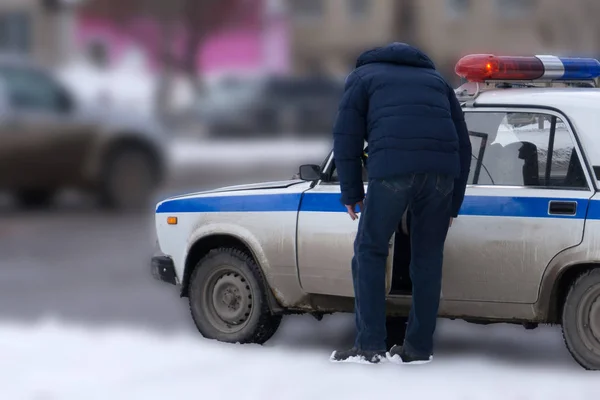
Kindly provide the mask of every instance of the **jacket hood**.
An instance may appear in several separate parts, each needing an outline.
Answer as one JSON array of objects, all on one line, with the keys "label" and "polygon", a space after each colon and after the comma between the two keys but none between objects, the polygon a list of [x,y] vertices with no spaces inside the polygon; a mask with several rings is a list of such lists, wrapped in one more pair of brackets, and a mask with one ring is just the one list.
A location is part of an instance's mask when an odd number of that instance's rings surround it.
[{"label": "jacket hood", "polygon": [[373,49],[365,52],[360,55],[356,64],[356,68],[371,63],[390,63],[421,68],[435,69],[435,66],[433,62],[425,53],[414,47],[404,43],[395,42],[386,46]]}]

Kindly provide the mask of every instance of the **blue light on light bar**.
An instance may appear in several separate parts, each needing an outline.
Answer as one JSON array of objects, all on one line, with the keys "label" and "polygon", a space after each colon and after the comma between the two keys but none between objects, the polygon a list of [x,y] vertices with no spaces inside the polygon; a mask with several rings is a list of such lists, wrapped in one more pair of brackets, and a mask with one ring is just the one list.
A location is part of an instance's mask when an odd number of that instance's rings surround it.
[{"label": "blue light on light bar", "polygon": [[590,58],[567,58],[559,57],[559,59],[562,63],[564,67],[564,73],[560,80],[588,80],[600,77],[600,63],[598,60]]}]

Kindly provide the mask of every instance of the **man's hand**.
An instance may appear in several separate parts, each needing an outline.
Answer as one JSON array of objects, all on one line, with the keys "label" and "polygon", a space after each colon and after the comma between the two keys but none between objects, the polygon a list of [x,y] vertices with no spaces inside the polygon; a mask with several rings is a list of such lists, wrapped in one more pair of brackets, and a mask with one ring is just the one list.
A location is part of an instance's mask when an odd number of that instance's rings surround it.
[{"label": "man's hand", "polygon": [[358,216],[355,210],[356,210],[356,208],[357,204],[359,208],[359,212],[362,212],[364,206],[363,201],[359,201],[359,202],[353,205],[345,205],[345,206],[347,209],[347,211],[350,216],[352,220],[354,220],[358,219]]}]

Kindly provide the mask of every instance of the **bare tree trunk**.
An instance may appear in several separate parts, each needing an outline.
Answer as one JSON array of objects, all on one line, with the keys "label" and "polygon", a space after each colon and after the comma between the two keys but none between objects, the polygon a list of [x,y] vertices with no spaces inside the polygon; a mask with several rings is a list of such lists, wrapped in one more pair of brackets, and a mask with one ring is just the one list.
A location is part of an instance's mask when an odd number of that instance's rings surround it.
[{"label": "bare tree trunk", "polygon": [[188,40],[186,44],[184,56],[184,71],[194,91],[194,95],[200,95],[203,91],[204,87],[202,78],[199,70],[199,66],[197,62],[199,51],[204,41],[204,32],[197,27],[192,27],[193,31],[189,33]]},{"label": "bare tree trunk", "polygon": [[175,36],[175,23],[172,21],[163,21],[161,28],[163,32],[161,36],[160,55],[160,61],[161,65],[155,95],[155,113],[161,118],[168,117],[172,101],[172,96],[174,80],[174,76],[176,73],[176,64],[174,55],[172,51],[173,44],[173,40]]},{"label": "bare tree trunk", "polygon": [[199,67],[197,62],[199,52],[208,32],[207,21],[207,14],[210,9],[209,7],[214,0],[186,0],[184,7],[184,25],[186,28],[186,43],[184,49],[183,69],[194,91],[194,95],[198,95],[202,93],[203,89],[203,83],[199,71]]},{"label": "bare tree trunk", "polygon": [[397,0],[396,5],[395,16],[398,36],[401,41],[419,46],[418,38],[417,25],[418,11],[415,0]]}]

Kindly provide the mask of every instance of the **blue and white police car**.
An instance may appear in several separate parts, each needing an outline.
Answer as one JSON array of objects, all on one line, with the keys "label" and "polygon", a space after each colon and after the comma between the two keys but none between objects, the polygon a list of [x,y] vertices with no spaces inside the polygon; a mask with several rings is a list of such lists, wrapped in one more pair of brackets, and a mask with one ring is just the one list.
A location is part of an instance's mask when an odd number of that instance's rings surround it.
[{"label": "blue and white police car", "polygon": [[[468,82],[456,90],[463,106],[472,141],[472,164],[465,201],[446,242],[440,317],[487,323],[515,323],[532,329],[541,324],[562,324],[566,345],[576,361],[586,369],[600,369],[600,151],[600,91],[595,83],[600,74],[600,62],[594,59],[562,58],[553,56],[513,57],[475,54],[463,57],[456,66],[456,72]],[[348,217],[339,201],[340,189],[332,153],[319,165],[301,165],[298,180],[250,184],[168,198],[157,204],[155,217],[159,251],[151,261],[155,278],[180,286],[181,295],[189,298],[192,316],[202,336],[226,342],[264,343],[275,333],[285,313],[309,313],[320,319],[324,313],[353,312],[351,261],[357,224]],[[411,300],[409,228],[405,219],[391,240],[387,271],[389,336],[398,343]]]}]

